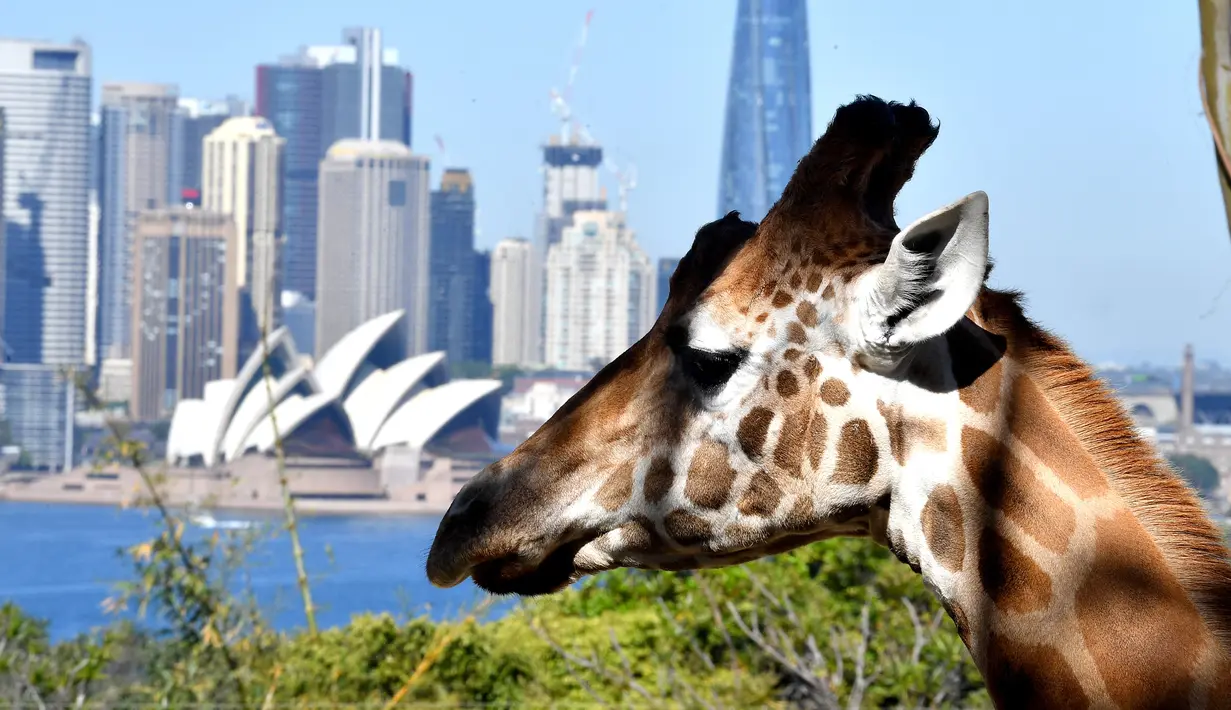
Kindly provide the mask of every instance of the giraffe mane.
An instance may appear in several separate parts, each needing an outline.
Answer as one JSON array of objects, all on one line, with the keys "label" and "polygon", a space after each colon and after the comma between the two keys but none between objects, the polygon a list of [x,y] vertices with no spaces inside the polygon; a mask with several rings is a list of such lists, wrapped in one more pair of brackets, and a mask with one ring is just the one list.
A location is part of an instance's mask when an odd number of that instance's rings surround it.
[{"label": "giraffe mane", "polygon": [[1231,562],[1223,536],[1200,504],[1195,492],[1136,430],[1134,424],[1112,392],[1062,340],[1043,329],[1024,314],[1021,294],[985,288],[975,308],[987,328],[1008,338],[1010,354],[1033,377],[1065,423],[1108,478],[1109,483],[1154,540],[1172,572],[1190,596],[1224,649],[1231,649]]}]

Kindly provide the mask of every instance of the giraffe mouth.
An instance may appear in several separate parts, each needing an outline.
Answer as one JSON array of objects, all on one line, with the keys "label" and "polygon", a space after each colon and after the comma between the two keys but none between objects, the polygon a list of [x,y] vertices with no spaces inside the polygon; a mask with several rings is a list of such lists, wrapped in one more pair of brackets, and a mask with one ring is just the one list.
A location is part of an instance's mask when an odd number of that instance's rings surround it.
[{"label": "giraffe mouth", "polygon": [[574,561],[578,551],[588,543],[590,539],[578,539],[561,545],[534,564],[528,564],[523,555],[515,554],[482,562],[472,568],[470,575],[476,585],[491,594],[500,595],[538,596],[560,591],[582,576]]}]

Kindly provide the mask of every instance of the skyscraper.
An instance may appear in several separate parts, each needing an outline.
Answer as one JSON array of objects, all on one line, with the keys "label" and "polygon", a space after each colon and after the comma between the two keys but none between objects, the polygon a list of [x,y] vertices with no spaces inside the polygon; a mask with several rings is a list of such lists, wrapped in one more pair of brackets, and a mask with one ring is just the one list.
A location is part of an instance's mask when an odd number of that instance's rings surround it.
[{"label": "skyscraper", "polygon": [[59,44],[20,40],[0,40],[0,107],[5,113],[6,132],[3,189],[5,273],[4,294],[4,339],[11,362],[77,366],[85,361],[87,266],[91,60],[90,48],[83,43]]},{"label": "skyscraper", "polygon": [[739,0],[727,99],[718,203],[718,216],[737,210],[745,219],[760,221],[779,198],[799,159],[809,151],[812,142],[809,53],[806,0]]},{"label": "skyscraper", "polygon": [[412,74],[398,66],[398,50],[383,47],[379,29],[361,28],[344,30],[342,45],[302,47],[298,54],[280,59],[278,63],[256,67],[256,114],[272,121],[275,131],[286,140],[286,177],[283,225],[286,236],[285,289],[302,293],[314,300],[316,292],[317,169],[328,148],[340,139],[353,138],[392,140],[411,146]]},{"label": "skyscraper", "polygon": [[6,282],[5,273],[5,204],[5,150],[6,136],[5,113],[4,108],[0,106],[0,364],[8,360],[7,345],[3,342],[6,335],[4,327],[5,297],[4,299]]},{"label": "skyscraper", "polygon": [[175,207],[141,213],[134,229],[133,368],[131,414],[139,420],[153,420],[169,417],[180,398],[202,398],[205,382],[236,376],[239,322],[238,253],[234,219],[230,216],[199,209]]},{"label": "skyscraper", "polygon": [[661,314],[669,294],[670,286],[670,280],[676,269],[679,263],[680,259],[676,258],[667,257],[658,259],[657,271],[656,300],[656,314]]},{"label": "skyscraper", "polygon": [[466,360],[490,364],[492,360],[493,332],[493,305],[490,299],[491,267],[491,254],[486,251],[474,251],[471,256],[474,266],[471,304],[472,314],[471,321],[470,350]]},{"label": "skyscraper", "polygon": [[636,242],[634,233],[626,226],[624,213],[605,211],[580,211],[575,213],[573,225],[563,230],[562,239],[548,251],[546,267],[546,364],[565,370],[597,370],[615,358],[639,339],[653,323],[655,272],[652,263]]},{"label": "skyscraper", "polygon": [[532,277],[532,270],[535,264],[532,246],[528,240],[520,238],[507,238],[500,241],[491,252],[490,279],[490,298],[493,309],[492,340],[492,361],[494,365],[526,365],[536,363],[539,339],[536,326],[538,322],[532,305],[538,302],[533,288],[541,282]]},{"label": "skyscraper", "polygon": [[210,101],[191,98],[180,98],[174,117],[172,172],[172,189],[176,204],[191,199],[194,194],[199,198],[202,186],[203,170],[202,156],[205,137],[229,118],[248,115],[248,107],[245,102],[235,98],[229,98],[224,101]]},{"label": "skyscraper", "polygon": [[247,291],[258,331],[272,332],[280,323],[281,299],[281,279],[280,254],[283,238],[282,232],[281,189],[283,178],[283,151],[285,140],[276,135],[270,122],[261,117],[236,117],[228,120],[204,138],[201,204],[205,209],[231,216],[235,224],[238,286]]},{"label": "skyscraper", "polygon": [[129,279],[131,272],[132,231],[140,211],[161,208],[178,197],[172,183],[173,161],[173,128],[179,90],[173,85],[137,83],[107,83],[102,88],[100,162],[100,187],[99,272],[98,279],[99,307],[97,332],[99,357],[113,359],[128,358],[130,354],[132,284]]},{"label": "skyscraper", "polygon": [[475,195],[473,182],[467,169],[445,169],[442,176],[440,189],[431,193],[431,237],[429,279],[429,350],[445,350],[450,362],[474,360],[473,333],[475,268],[474,245]]},{"label": "skyscraper", "polygon": [[401,142],[344,140],[331,147],[320,167],[318,254],[315,349],[318,356],[329,350],[341,337],[371,318],[400,309],[406,309],[407,354],[425,353],[428,343],[427,310],[430,254],[429,243],[429,160],[415,155]]}]

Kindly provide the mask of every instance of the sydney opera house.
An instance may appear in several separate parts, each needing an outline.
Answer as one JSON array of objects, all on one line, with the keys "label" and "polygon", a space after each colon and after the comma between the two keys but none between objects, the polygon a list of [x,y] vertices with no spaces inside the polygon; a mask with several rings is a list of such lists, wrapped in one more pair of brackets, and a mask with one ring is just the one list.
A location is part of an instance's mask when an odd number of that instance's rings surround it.
[{"label": "sydney opera house", "polygon": [[[500,412],[500,380],[450,380],[442,351],[406,357],[405,312],[395,311],[373,319],[350,331],[316,361],[298,351],[287,327],[279,328],[245,361],[236,378],[206,383],[202,399],[183,399],[175,407],[167,440],[166,486],[175,503],[196,503],[237,508],[272,508],[282,506],[277,458],[281,455],[291,494],[302,508],[324,512],[442,512],[465,481],[504,453],[496,441]],[[123,501],[139,483],[135,471],[105,469],[73,472],[40,480],[21,491],[9,491],[9,497],[100,502]]]}]

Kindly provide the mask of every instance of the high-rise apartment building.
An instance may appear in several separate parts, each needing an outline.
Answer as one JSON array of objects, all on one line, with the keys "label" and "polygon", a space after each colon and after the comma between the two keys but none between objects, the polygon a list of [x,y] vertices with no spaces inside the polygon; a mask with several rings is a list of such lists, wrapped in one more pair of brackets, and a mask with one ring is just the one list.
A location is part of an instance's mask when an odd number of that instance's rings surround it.
[{"label": "high-rise apartment building", "polygon": [[397,141],[411,146],[412,74],[398,66],[398,50],[383,47],[379,29],[345,29],[342,45],[303,47],[297,55],[282,58],[279,62],[256,67],[256,114],[271,120],[277,133],[286,139],[286,177],[283,224],[286,235],[285,289],[316,298],[316,248],[318,168],[328,148],[339,140],[350,138]]},{"label": "high-rise apartment building", "polygon": [[665,257],[658,260],[657,268],[656,301],[656,314],[661,314],[669,294],[671,278],[679,264],[680,258]]},{"label": "high-rise apartment building", "polygon": [[727,99],[718,202],[718,216],[737,210],[745,219],[760,221],[779,198],[799,159],[809,151],[812,141],[810,82],[810,63],[805,0],[739,0]]},{"label": "high-rise apartment building", "polygon": [[424,353],[428,347],[429,221],[429,160],[415,155],[401,142],[385,141],[342,140],[331,147],[320,167],[318,250],[315,350],[318,356],[329,350],[342,336],[373,317],[405,308],[407,354]]},{"label": "high-rise apartment building", "polygon": [[235,377],[239,350],[240,300],[238,283],[239,263],[235,222],[231,216],[193,208],[173,207],[141,213],[135,226],[134,241],[133,355],[130,414],[141,421],[168,418],[181,398],[202,398],[206,381]]},{"label": "high-rise apartment building", "polygon": [[634,233],[626,226],[624,213],[607,211],[580,211],[575,213],[573,225],[564,229],[561,241],[549,249],[546,265],[546,363],[561,370],[597,370],[618,356],[646,333],[654,321],[655,289],[655,269],[649,258],[636,242]]},{"label": "high-rise apartment building", "polygon": [[271,332],[280,324],[282,227],[281,194],[284,167],[283,160],[284,139],[276,135],[271,123],[262,117],[237,117],[228,120],[204,138],[203,156],[202,205],[204,209],[231,216],[235,224],[238,279],[239,288],[247,290],[257,329]]},{"label": "high-rise apartment building", "polygon": [[494,365],[527,365],[537,363],[539,347],[538,319],[533,306],[539,302],[534,289],[541,281],[533,277],[532,271],[536,264],[531,243],[523,238],[505,238],[493,248],[490,258],[490,298],[493,309],[492,340],[492,361]]},{"label": "high-rise apartment building", "polygon": [[598,172],[603,160],[602,147],[577,135],[552,136],[543,148],[543,208],[537,218],[532,256],[534,261],[530,273],[534,283],[531,287],[534,293],[532,333],[535,333],[536,361],[544,361],[543,348],[546,335],[545,326],[546,301],[544,295],[546,284],[543,276],[548,250],[560,241],[564,229],[573,223],[574,213],[584,210],[605,210],[607,205],[605,193],[601,187]]},{"label": "high-rise apartment building", "polygon": [[549,144],[543,147],[544,181],[543,232],[540,236],[544,255],[547,248],[560,241],[563,230],[573,223],[573,214],[582,210],[606,210],[607,202],[599,181],[599,169],[603,160],[603,151],[601,146],[591,143],[582,143],[575,138],[563,144],[558,137],[553,136]]},{"label": "high-rise apartment building", "polygon": [[3,337],[10,362],[56,365],[81,365],[85,358],[88,239],[88,219],[91,52],[85,43],[57,44],[35,41],[0,39],[0,109],[4,110],[6,134],[3,179],[3,213],[5,246]]},{"label": "high-rise apartment building", "polygon": [[474,185],[468,170],[449,168],[442,174],[440,189],[431,193],[431,219],[428,316],[429,320],[429,350],[444,350],[452,363],[477,359],[473,340],[476,303],[474,290],[476,281],[474,244],[475,208]]},{"label": "high-rise apartment building", "polygon": [[103,84],[102,95],[99,158],[99,200],[100,208],[97,337],[97,353],[102,358],[125,359],[130,353],[132,283],[128,279],[131,272],[132,232],[140,212],[163,207],[178,197],[173,181],[174,127],[179,90],[172,85],[127,82]]}]

